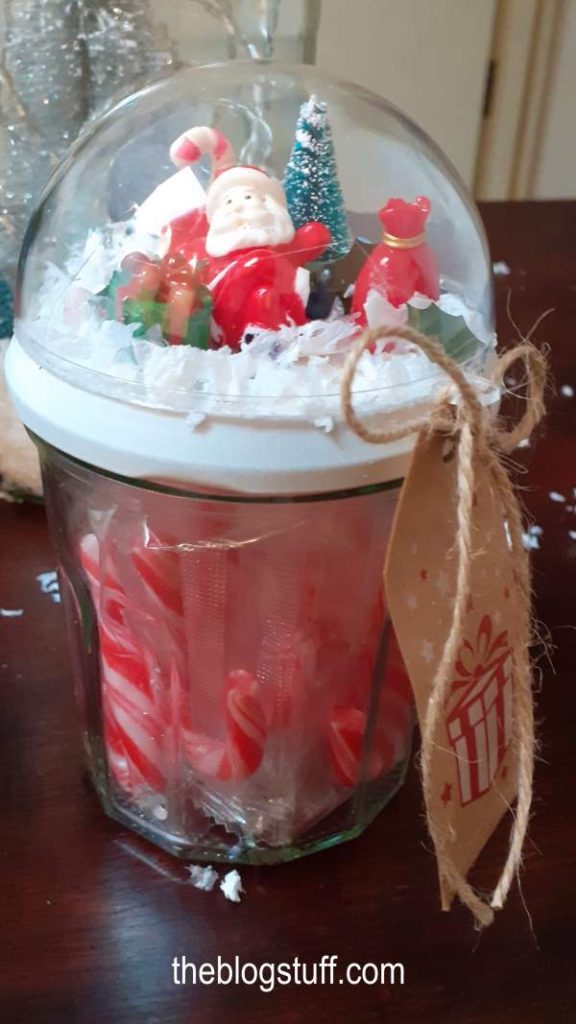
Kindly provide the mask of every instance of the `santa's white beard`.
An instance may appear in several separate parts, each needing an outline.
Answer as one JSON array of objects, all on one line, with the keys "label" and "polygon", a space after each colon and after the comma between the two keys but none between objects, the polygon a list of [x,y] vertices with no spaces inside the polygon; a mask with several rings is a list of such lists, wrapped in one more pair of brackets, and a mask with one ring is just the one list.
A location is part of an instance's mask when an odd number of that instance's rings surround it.
[{"label": "santa's white beard", "polygon": [[279,205],[274,211],[258,211],[249,220],[234,212],[229,213],[225,206],[214,214],[209,229],[206,240],[206,250],[209,255],[216,257],[223,256],[238,250],[255,247],[273,247],[290,243],[295,235],[294,227],[287,211]]}]

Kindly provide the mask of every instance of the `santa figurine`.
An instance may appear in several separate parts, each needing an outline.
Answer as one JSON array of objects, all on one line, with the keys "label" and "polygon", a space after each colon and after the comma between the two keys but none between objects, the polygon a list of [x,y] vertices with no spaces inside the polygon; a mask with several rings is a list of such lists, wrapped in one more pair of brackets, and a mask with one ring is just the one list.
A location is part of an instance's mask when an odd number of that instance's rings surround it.
[{"label": "santa figurine", "polygon": [[169,253],[182,255],[190,262],[203,267],[203,279],[212,296],[212,345],[238,349],[243,339],[256,329],[279,329],[283,325],[306,323],[306,308],[309,292],[309,274],[303,265],[319,258],[332,241],[329,229],[317,222],[310,222],[296,230],[289,215],[283,185],[261,168],[236,164],[231,144],[217,129],[196,126],[178,138],[170,150],[171,159],[180,168],[193,164],[205,153],[212,158],[212,177],[207,191],[205,208],[192,211],[170,223]]},{"label": "santa figurine", "polygon": [[360,324],[365,325],[370,318],[367,314],[371,302],[379,295],[393,307],[397,308],[405,304],[417,293],[435,301],[439,296],[439,274],[435,255],[425,239],[424,229],[431,207],[429,199],[419,195],[413,202],[407,202],[401,198],[390,198],[378,214],[384,228],[383,241],[372,250],[357,279],[352,306],[352,311]]}]

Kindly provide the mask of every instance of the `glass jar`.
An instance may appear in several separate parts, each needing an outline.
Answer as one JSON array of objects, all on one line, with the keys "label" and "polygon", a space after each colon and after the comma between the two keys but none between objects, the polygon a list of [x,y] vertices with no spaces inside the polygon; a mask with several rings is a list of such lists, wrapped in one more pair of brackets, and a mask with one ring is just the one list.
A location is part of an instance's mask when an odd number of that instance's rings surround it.
[{"label": "glass jar", "polygon": [[382,566],[398,491],[394,483],[348,492],[267,499],[190,492],[123,479],[89,467],[38,441],[47,503],[58,554],[89,771],[106,811],[178,856],[266,863],[290,859],[360,833],[398,788],[406,770],[412,727],[410,688],[397,651],[384,604]]},{"label": "glass jar", "polygon": [[7,355],[6,372],[15,405],[40,448],[48,509],[59,556],[90,770],[105,810],[174,853],[188,858],[270,861],[287,859],[359,834],[403,781],[413,720],[409,687],[386,610],[383,568],[394,508],[414,439],[370,445],[348,427],[339,390],[347,357],[365,326],[388,330],[359,360],[351,394],[355,411],[369,426],[394,430],[427,414],[447,385],[436,365],[395,333],[404,323],[438,339],[476,387],[494,350],[490,264],[478,216],[451,166],[420,130],[380,98],[304,67],[237,62],[184,71],[127,99],[97,123],[62,163],[31,223],[23,248],[16,334]]}]

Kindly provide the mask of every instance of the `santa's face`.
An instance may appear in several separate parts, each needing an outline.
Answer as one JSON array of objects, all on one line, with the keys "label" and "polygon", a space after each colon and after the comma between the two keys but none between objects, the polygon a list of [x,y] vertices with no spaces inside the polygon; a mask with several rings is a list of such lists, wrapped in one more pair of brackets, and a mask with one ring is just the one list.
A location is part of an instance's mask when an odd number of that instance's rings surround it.
[{"label": "santa's face", "polygon": [[206,240],[206,250],[210,256],[222,256],[241,249],[265,246],[276,246],[289,243],[293,239],[295,231],[287,209],[265,191],[255,187],[233,186],[224,192],[212,217]]}]

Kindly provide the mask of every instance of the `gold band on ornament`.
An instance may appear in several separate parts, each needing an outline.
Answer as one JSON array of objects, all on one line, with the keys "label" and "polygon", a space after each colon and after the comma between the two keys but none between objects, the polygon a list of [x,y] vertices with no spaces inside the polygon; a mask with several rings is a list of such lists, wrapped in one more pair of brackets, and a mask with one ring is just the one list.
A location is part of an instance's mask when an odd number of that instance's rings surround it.
[{"label": "gold band on ornament", "polygon": [[392,248],[401,249],[409,249],[414,248],[424,243],[425,239],[425,235],[423,234],[407,238],[401,238],[384,232],[383,239],[383,243]]}]

